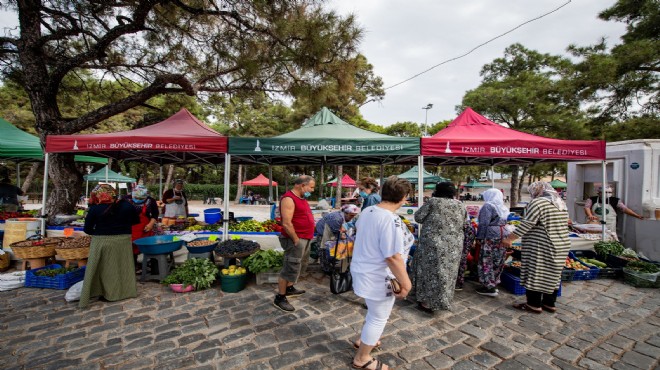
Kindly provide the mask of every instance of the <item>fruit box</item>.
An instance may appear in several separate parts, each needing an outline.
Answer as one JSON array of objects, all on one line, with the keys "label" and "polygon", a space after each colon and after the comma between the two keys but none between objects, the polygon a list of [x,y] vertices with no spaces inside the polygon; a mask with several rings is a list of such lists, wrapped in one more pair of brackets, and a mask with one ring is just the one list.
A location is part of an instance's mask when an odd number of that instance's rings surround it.
[{"label": "fruit box", "polygon": [[270,271],[266,272],[256,273],[256,283],[257,285],[278,283],[279,277],[279,271]]},{"label": "fruit box", "polygon": [[[501,286],[507,290],[515,295],[524,295],[526,292],[526,288],[520,285],[520,278],[506,272],[502,272],[500,280],[501,280]],[[557,296],[561,296],[562,289],[561,282],[560,284]]]},{"label": "fruit box", "polygon": [[28,270],[26,273],[25,287],[43,288],[64,290],[69,288],[76,283],[84,279],[85,272],[85,268],[84,266],[68,273],[64,274],[60,274],[53,277],[36,275],[34,272],[45,269],[57,269],[63,267],[57,264],[54,264],[32,270]]}]

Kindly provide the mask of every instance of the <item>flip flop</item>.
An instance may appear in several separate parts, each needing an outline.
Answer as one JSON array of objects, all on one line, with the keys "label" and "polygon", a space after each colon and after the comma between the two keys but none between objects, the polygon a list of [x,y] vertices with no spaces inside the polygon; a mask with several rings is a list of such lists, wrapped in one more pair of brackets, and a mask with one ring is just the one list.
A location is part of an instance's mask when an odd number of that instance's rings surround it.
[{"label": "flip flop", "polygon": [[[375,366],[374,370],[382,370],[383,364],[382,362],[378,360],[375,357],[361,366],[356,365],[353,361],[350,366],[354,369],[369,369],[369,365],[370,365],[375,362],[376,364],[376,368]],[[388,368],[389,370],[389,365]]]},{"label": "flip flop", "polygon": [[[381,343],[379,340],[376,345],[373,347],[373,351],[380,351],[382,347],[381,348]],[[355,349],[359,349],[359,347],[358,343],[353,341],[349,340]]]},{"label": "flip flop", "polygon": [[557,310],[557,308],[555,307],[544,305],[542,305],[542,309],[551,313],[555,313]]},{"label": "flip flop", "polygon": [[542,309],[541,308],[537,309],[533,308],[525,303],[520,303],[516,304],[513,304],[512,306],[517,309],[524,311],[531,312],[531,313],[538,314],[542,313]]}]

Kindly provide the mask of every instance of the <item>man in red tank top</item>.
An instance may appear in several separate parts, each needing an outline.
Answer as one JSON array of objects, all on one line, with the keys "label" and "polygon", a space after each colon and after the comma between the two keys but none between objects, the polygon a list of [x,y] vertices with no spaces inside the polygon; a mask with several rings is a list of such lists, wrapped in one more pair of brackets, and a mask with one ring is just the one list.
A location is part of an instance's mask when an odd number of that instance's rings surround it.
[{"label": "man in red tank top", "polygon": [[301,272],[305,271],[309,257],[310,249],[310,242],[314,235],[315,224],[311,209],[306,199],[314,192],[315,181],[311,176],[303,175],[294,181],[294,187],[281,196],[280,209],[283,230],[280,242],[284,251],[284,260],[278,283],[278,293],[275,297],[273,304],[283,311],[295,311],[294,307],[288,302],[287,298],[301,295],[306,291],[297,289],[292,285],[297,282]]}]

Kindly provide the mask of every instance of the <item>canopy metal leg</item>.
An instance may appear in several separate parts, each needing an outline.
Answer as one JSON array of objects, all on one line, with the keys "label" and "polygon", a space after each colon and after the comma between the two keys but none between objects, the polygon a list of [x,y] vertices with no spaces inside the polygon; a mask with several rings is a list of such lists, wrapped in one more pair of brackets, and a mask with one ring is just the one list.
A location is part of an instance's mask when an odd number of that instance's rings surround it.
[{"label": "canopy metal leg", "polygon": [[419,155],[418,158],[418,207],[422,206],[424,202],[423,195],[424,197],[424,185],[423,178],[424,164],[424,160],[423,156]]},{"label": "canopy metal leg", "polygon": [[44,174],[42,195],[42,199],[41,222],[41,230],[42,236],[46,237],[46,212],[47,196],[48,176],[49,158],[49,154],[45,152],[44,159]]},{"label": "canopy metal leg", "polygon": [[229,232],[228,228],[229,220],[229,191],[230,183],[229,185],[230,177],[230,163],[231,157],[229,154],[225,154],[225,159],[224,182],[224,205],[222,221],[223,223],[223,233],[222,237],[223,241],[229,239]]}]

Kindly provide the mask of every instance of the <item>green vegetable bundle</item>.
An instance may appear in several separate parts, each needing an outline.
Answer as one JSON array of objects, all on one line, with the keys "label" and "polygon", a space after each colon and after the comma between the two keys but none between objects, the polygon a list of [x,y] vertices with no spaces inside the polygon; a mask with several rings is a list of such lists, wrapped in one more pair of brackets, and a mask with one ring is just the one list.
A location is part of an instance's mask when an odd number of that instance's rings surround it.
[{"label": "green vegetable bundle", "polygon": [[627,269],[633,270],[637,271],[641,273],[648,273],[653,274],[659,272],[660,272],[660,268],[656,265],[655,264],[642,261],[630,261],[626,266]]},{"label": "green vegetable bundle", "polygon": [[181,265],[175,268],[161,283],[166,285],[173,284],[181,284],[185,287],[189,285],[194,286],[195,290],[200,290],[208,288],[213,284],[219,271],[216,265],[208,259],[196,258],[192,258],[187,260]]},{"label": "green vegetable bundle", "polygon": [[242,265],[246,267],[251,272],[255,274],[272,270],[279,269],[283,266],[283,252],[278,252],[274,250],[260,250],[250,256],[243,261],[242,260]]},{"label": "green vegetable bundle", "polygon": [[74,271],[78,269],[78,267],[62,267],[64,268],[46,269],[42,269],[35,272],[35,275],[38,276],[54,277],[61,274],[66,274],[70,272]]},{"label": "green vegetable bundle", "polygon": [[618,256],[622,254],[625,248],[622,244],[616,241],[605,242],[601,241],[594,244],[594,249],[602,258],[606,258],[609,253],[615,256]]}]

